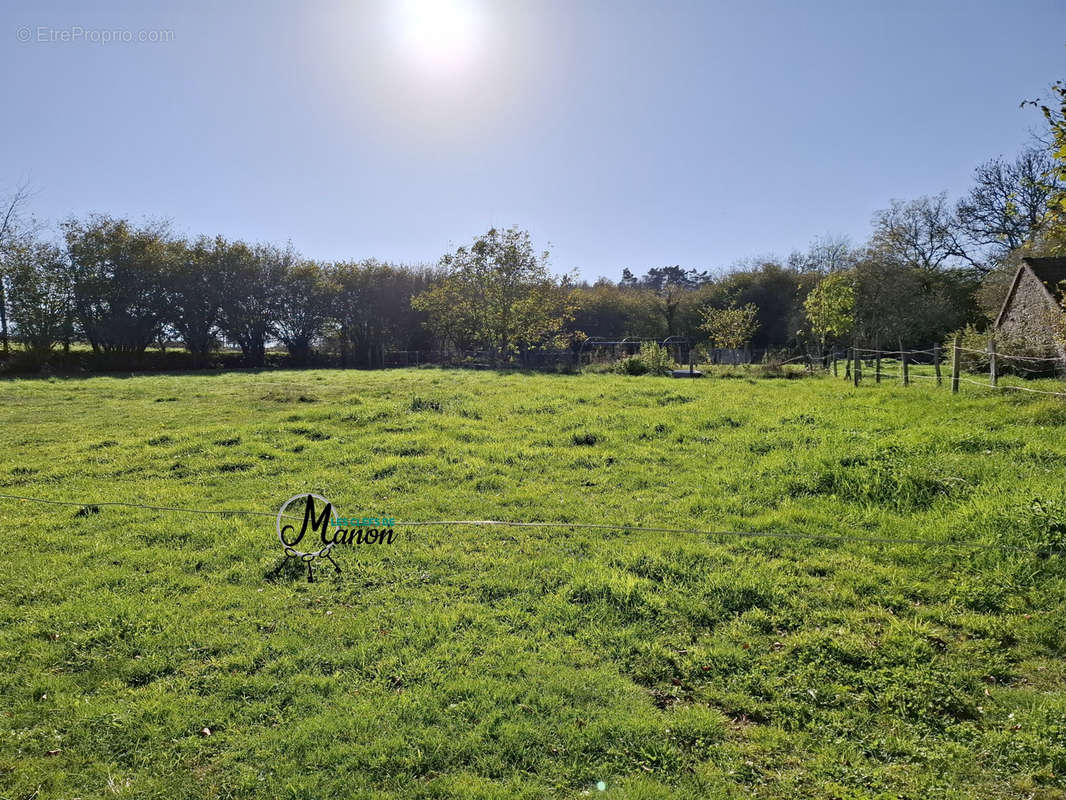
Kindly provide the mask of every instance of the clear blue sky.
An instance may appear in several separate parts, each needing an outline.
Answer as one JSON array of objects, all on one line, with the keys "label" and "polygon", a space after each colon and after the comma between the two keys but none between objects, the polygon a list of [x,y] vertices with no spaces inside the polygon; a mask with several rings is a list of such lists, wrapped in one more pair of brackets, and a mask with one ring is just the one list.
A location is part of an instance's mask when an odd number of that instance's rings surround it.
[{"label": "clear blue sky", "polygon": [[[307,257],[429,262],[493,225],[527,227],[540,247],[551,243],[554,268],[591,278],[666,264],[719,270],[740,258],[805,248],[813,237],[830,233],[865,239],[872,213],[892,199],[966,189],[974,165],[992,156],[1013,154],[1040,123],[1036,111],[1017,107],[1066,74],[1066,0],[985,1],[685,2],[443,0],[253,3],[0,2],[1,188],[28,178],[36,191],[31,211],[49,221],[96,211],[136,218],[169,218],[178,232],[293,243]],[[135,38],[164,30],[162,42],[86,41],[115,31]]]}]

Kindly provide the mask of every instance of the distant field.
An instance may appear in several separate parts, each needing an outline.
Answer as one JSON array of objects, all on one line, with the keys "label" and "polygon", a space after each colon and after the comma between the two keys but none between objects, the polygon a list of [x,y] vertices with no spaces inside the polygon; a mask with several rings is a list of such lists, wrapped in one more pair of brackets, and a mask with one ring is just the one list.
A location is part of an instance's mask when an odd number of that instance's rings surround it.
[{"label": "distant field", "polygon": [[0,381],[0,493],[69,500],[274,512],[291,495],[314,491],[332,500],[344,516],[392,516],[398,520],[497,519],[925,540],[934,546],[567,528],[398,527],[393,545],[338,549],[342,576],[319,566],[314,584],[280,552],[271,517],[197,515],[105,506],[96,511],[0,499],[0,798],[578,798],[1066,798],[1066,556],[1036,553],[1066,547],[1066,402],[1036,394],[992,394],[968,383],[958,397],[928,381],[853,388],[840,378],[675,380],[607,375],[547,376],[431,370],[306,371]]}]

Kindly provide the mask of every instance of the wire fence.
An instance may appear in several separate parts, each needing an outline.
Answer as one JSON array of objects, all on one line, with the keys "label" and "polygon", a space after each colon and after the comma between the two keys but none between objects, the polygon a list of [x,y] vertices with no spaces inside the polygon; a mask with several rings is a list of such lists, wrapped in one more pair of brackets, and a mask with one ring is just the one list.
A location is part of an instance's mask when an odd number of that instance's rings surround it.
[{"label": "wire fence", "polygon": [[[939,386],[949,381],[953,393],[958,393],[961,384],[974,385],[990,391],[1015,391],[1054,397],[1066,398],[1066,390],[1021,385],[1015,382],[1006,383],[1001,381],[1007,372],[1023,380],[1053,379],[1066,377],[1066,358],[1062,355],[1040,356],[1027,353],[1014,353],[997,350],[995,339],[990,339],[987,350],[964,347],[957,338],[949,351],[951,361],[945,361],[943,349],[937,345],[927,349],[888,349],[853,347],[841,354],[835,351],[831,354],[833,374],[839,376],[838,362],[843,354],[845,379],[853,382],[856,387],[865,379],[872,377],[875,383],[880,383],[884,378],[900,379],[905,386],[913,380],[934,380]],[[973,371],[964,369],[963,360],[978,355],[980,364],[988,364],[983,373],[988,375],[987,380],[975,380]],[[911,367],[930,367],[935,371],[932,375]],[[950,366],[950,374],[945,378],[942,369]],[[884,368],[884,361],[889,361],[890,370]]]},{"label": "wire fence", "polygon": [[[390,527],[495,527],[622,531],[632,533],[661,533],[695,535],[718,538],[776,539],[846,544],[851,543],[874,545],[910,546],[933,549],[953,548],[1002,552],[1012,552],[1035,556],[1066,555],[1065,549],[1032,548],[1000,543],[992,543],[961,539],[945,541],[886,536],[865,536],[773,530],[754,531],[718,530],[684,527],[643,526],[624,523],[589,523],[562,521],[524,521],[481,519],[460,520],[395,520]],[[55,506],[76,507],[84,509],[111,507],[121,507],[163,512],[221,516],[254,516],[300,520],[302,517],[261,510],[239,509],[205,509],[114,501],[59,500],[39,497],[0,493],[0,499]]]}]

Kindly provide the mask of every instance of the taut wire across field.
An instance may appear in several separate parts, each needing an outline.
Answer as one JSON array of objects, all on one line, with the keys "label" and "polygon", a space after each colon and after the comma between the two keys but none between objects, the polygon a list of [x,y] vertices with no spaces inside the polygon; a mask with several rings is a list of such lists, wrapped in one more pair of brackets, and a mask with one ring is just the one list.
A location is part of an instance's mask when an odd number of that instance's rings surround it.
[{"label": "taut wire across field", "polygon": [[[900,537],[878,536],[861,536],[773,531],[714,530],[680,527],[641,526],[624,524],[497,520],[444,520],[406,521],[396,520],[392,527],[446,527],[451,526],[541,528],[623,531],[634,533],[664,533],[697,535],[713,537],[768,538],[845,543],[900,545],[933,548],[957,548],[989,551],[1016,552],[1039,556],[1066,555],[1066,550],[1029,548],[1000,543],[994,544],[966,540],[938,541]],[[68,501],[0,493],[0,499],[86,508],[125,507],[179,513],[233,516],[257,516],[278,517],[275,512],[241,509],[230,510],[204,509],[150,505],[118,501]],[[286,519],[301,519],[297,516],[282,515]]]}]

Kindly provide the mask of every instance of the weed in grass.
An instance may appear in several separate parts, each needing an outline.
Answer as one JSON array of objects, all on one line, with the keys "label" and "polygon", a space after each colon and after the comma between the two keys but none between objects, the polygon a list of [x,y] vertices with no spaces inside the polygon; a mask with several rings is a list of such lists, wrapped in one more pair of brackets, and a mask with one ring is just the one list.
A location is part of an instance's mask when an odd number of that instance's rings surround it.
[{"label": "weed in grass", "polygon": [[598,434],[587,432],[576,432],[571,435],[571,443],[575,446],[594,446],[601,440]]},{"label": "weed in grass", "polygon": [[416,397],[411,400],[409,408],[414,413],[429,411],[439,413],[443,411],[443,405],[439,400]]}]

